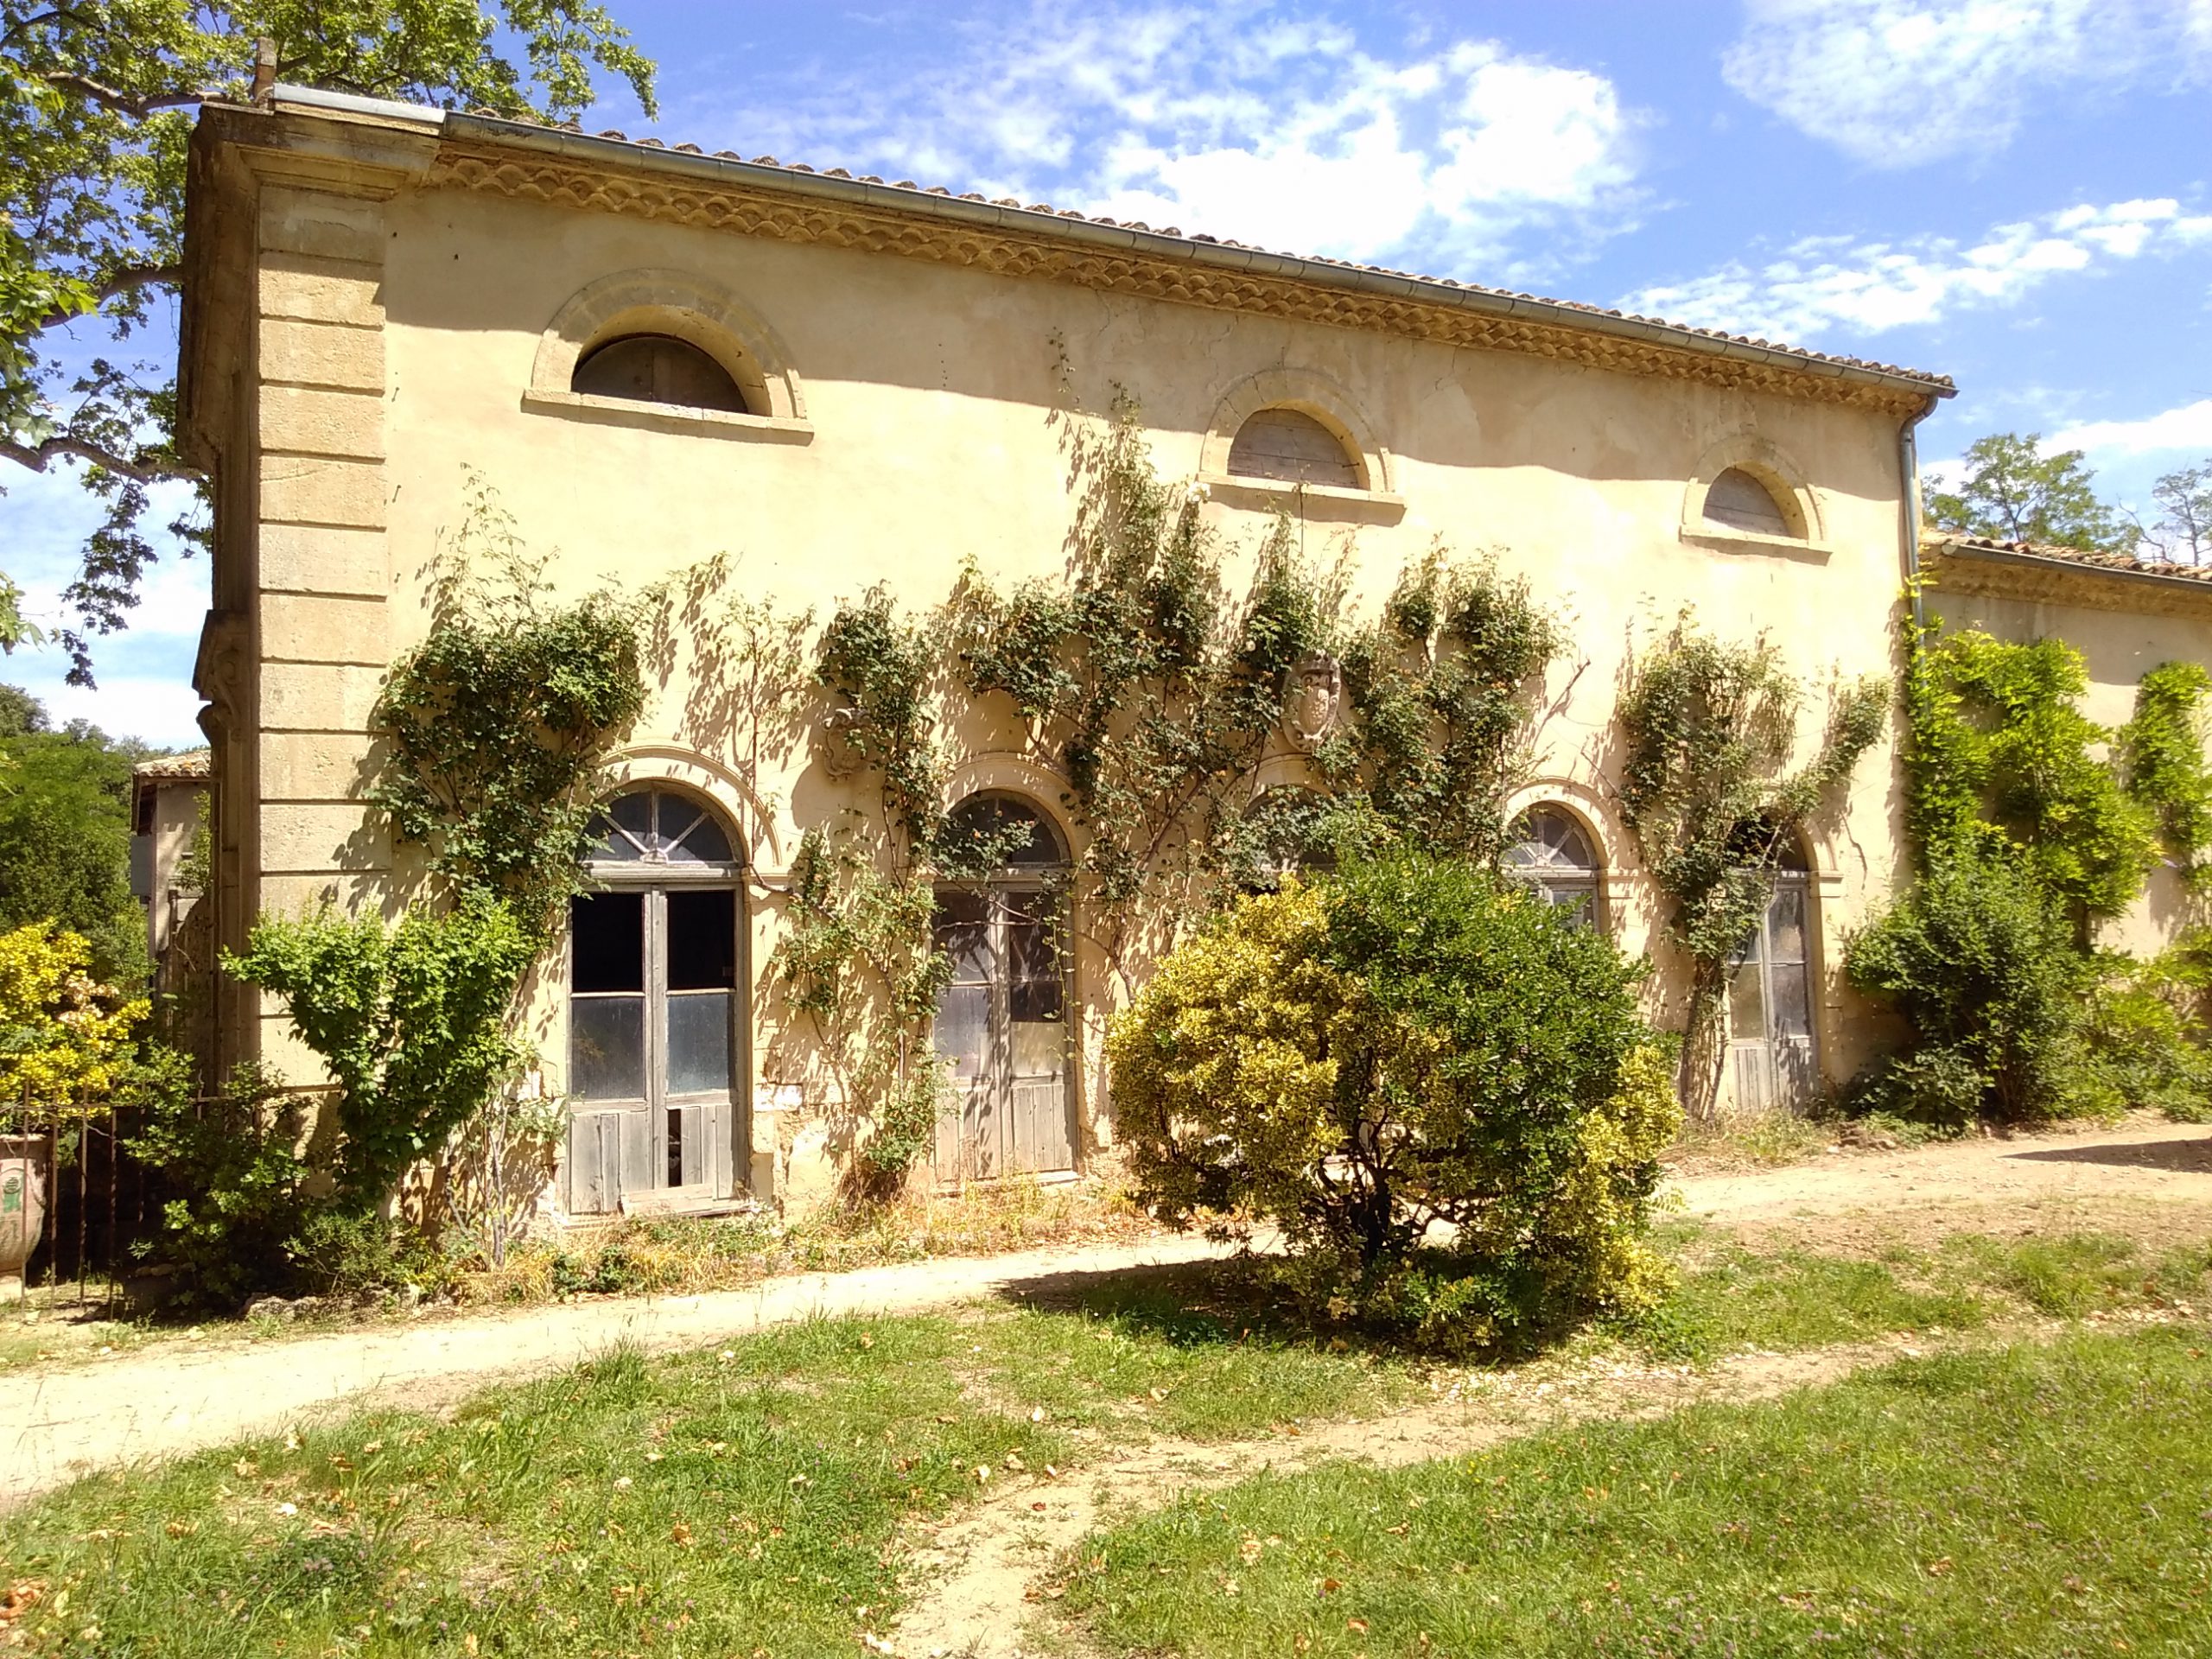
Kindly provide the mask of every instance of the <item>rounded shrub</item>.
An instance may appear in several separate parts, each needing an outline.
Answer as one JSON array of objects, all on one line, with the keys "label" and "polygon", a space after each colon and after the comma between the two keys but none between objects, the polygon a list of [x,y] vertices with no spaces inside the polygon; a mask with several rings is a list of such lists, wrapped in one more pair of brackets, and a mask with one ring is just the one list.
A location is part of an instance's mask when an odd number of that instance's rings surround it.
[{"label": "rounded shrub", "polygon": [[1116,1110],[1141,1198],[1166,1220],[1231,1236],[1272,1225],[1288,1245],[1285,1275],[1313,1306],[1438,1345],[1459,1349],[1523,1341],[1592,1313],[1636,1312],[1664,1293],[1665,1270],[1642,1242],[1662,1149],[1680,1126],[1665,1051],[1637,1013],[1632,987],[1642,971],[1599,934],[1576,927],[1535,896],[1468,863],[1404,852],[1243,901],[1172,954],[1109,1035]]},{"label": "rounded shrub", "polygon": [[1859,1084],[1855,1104],[1955,1128],[1979,1116],[2027,1122],[2070,1110],[2082,1060],[2081,1020],[2094,976],[2063,906],[2028,868],[2004,855],[1964,849],[1937,864],[1911,891],[1849,941],[1844,959],[1847,975],[1857,988],[1892,1003],[1911,1024],[1918,1039],[1913,1052],[1881,1066]]}]

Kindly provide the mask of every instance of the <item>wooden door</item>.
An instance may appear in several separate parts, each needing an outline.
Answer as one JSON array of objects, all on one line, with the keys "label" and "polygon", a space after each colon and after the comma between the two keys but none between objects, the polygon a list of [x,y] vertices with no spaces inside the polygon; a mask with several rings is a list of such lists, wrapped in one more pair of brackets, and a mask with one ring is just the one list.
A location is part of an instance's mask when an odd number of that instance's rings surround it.
[{"label": "wooden door", "polygon": [[935,1158],[940,1179],[988,1179],[1014,1171],[1054,1173],[1074,1168],[1065,969],[1058,890],[1045,884],[948,885],[939,890],[935,938],[951,959],[952,978],[941,996],[935,1024],[935,1052],[950,1067],[953,1107],[939,1122]]},{"label": "wooden door", "polygon": [[1800,1109],[1810,1100],[1819,1086],[1812,1010],[1812,969],[1808,944],[1809,931],[1808,885],[1803,874],[1787,871],[1778,878],[1759,928],[1732,965],[1729,985],[1730,1076],[1735,1103],[1739,1109]]},{"label": "wooden door", "polygon": [[565,1205],[571,1214],[611,1213],[646,1196],[671,1205],[731,1196],[735,1189],[734,1079],[736,1057],[737,922],[735,891],[725,886],[629,887],[578,896],[571,906],[570,1091],[575,1096],[565,1168]]}]

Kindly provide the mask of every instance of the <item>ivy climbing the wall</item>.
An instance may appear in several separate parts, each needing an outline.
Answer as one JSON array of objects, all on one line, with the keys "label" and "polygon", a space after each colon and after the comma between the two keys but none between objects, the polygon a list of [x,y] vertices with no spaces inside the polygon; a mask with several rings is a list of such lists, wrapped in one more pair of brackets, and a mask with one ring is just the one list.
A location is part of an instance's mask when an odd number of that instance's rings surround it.
[{"label": "ivy climbing the wall", "polygon": [[1809,759],[1794,769],[1804,688],[1767,640],[1742,645],[1719,642],[1684,622],[1636,662],[1616,711],[1624,751],[1620,798],[1654,883],[1669,901],[1665,923],[1693,964],[1680,1079],[1683,1101],[1692,1112],[1710,1113],[1717,1096],[1721,1057],[1720,996],[1728,963],[1751,940],[1767,907],[1782,861],[1807,820],[1831,800],[1885,730],[1890,698],[1887,683],[1875,677],[1835,689],[1820,745]]},{"label": "ivy climbing the wall", "polygon": [[2212,884],[2212,866],[2205,856],[2212,849],[2212,768],[2207,766],[2205,741],[2208,696],[2212,695],[2212,676],[2199,664],[2175,661],[2155,666],[2139,682],[2133,718],[2118,733],[2117,753],[2129,793],[2155,815],[2160,841],[2192,890],[2201,895]]},{"label": "ivy climbing the wall", "polygon": [[[921,1153],[944,1096],[943,1070],[928,1050],[928,1022],[948,967],[929,942],[936,880],[988,875],[1009,849],[954,828],[943,798],[953,758],[978,720],[1018,719],[1029,758],[1065,783],[1061,799],[1080,830],[1083,936],[1126,987],[1219,899],[1391,844],[1441,856],[1494,862],[1506,839],[1505,802],[1528,773],[1538,688],[1564,641],[1556,622],[1487,560],[1454,561],[1440,547],[1402,573],[1379,616],[1363,623],[1346,615],[1349,547],[1309,557],[1296,524],[1281,517],[1256,547],[1233,547],[1205,518],[1204,491],[1163,479],[1154,465],[1134,402],[1119,392],[1103,420],[1063,415],[1077,495],[1066,575],[1000,588],[971,565],[944,603],[920,615],[903,614],[886,589],[873,588],[836,611],[822,638],[817,677],[837,700],[824,729],[831,778],[863,773],[877,782],[880,812],[836,838],[811,836],[801,853],[777,964],[791,1006],[810,1020],[849,1109],[871,1128],[865,1157],[880,1185]],[[1306,757],[1308,774],[1298,786],[1257,790],[1261,763],[1287,747]]]},{"label": "ivy climbing the wall", "polygon": [[651,601],[603,592],[562,603],[486,488],[472,481],[467,515],[436,586],[429,634],[393,664],[374,714],[382,759],[368,797],[386,813],[399,846],[420,848],[433,884],[392,924],[326,907],[303,917],[261,918],[244,952],[224,957],[225,971],[275,994],[338,1084],[334,1191],[292,1246],[295,1261],[321,1260],[326,1278],[345,1280],[354,1269],[336,1256],[388,1255],[389,1233],[373,1218],[413,1164],[433,1156],[498,1090],[512,1086],[532,1057],[512,1030],[523,980],[563,926],[567,899],[581,887],[588,826],[613,744],[644,706],[641,632]]},{"label": "ivy climbing the wall", "polygon": [[2019,1122],[2149,1105],[2183,1117],[2204,1111],[2212,1075],[2202,1051],[2204,1016],[2183,950],[2152,964],[2094,949],[2094,924],[2132,906],[2164,849],[2196,885],[2212,829],[2212,791],[2198,721],[2209,678],[2196,664],[2164,664],[2143,677],[2133,720],[2115,730],[2092,721],[2079,707],[2090,683],[2082,653],[2059,639],[2005,642],[1974,629],[1943,635],[1939,620],[1912,638],[1906,683],[1908,819],[1922,880],[1850,941],[1845,967],[1859,988],[1893,1004],[1913,1025],[1913,1043],[1853,1081],[1853,1109],[1955,1130],[1979,1117]]},{"label": "ivy climbing the wall", "polygon": [[2093,920],[2120,912],[2135,899],[2157,857],[2157,823],[2152,810],[2130,791],[2098,752],[2115,741],[2115,734],[2083,715],[2078,705],[2088,689],[2088,667],[2080,652],[2056,638],[2012,644],[1974,630],[1939,636],[1932,627],[1913,644],[1906,681],[1908,825],[1923,871],[1968,848],[2024,861],[2044,888],[2067,906],[2085,945]]}]

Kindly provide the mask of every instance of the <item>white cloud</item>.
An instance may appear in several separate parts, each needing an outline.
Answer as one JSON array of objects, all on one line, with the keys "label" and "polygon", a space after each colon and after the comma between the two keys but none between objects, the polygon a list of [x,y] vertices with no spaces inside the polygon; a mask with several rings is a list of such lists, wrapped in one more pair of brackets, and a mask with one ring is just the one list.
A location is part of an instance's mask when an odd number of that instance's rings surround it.
[{"label": "white cloud", "polygon": [[[1604,75],[1513,54],[1496,42],[1463,38],[1388,58],[1366,50],[1349,30],[1246,0],[1226,6],[1039,7],[1025,22],[968,38],[950,59],[821,89],[767,118],[746,112],[746,143],[819,166],[834,164],[1256,244],[1268,248],[1372,262],[1422,258],[1502,261],[1526,233],[1575,231],[1573,238],[1548,237],[1547,257],[1624,227],[1634,209],[1637,118]],[[670,124],[735,121],[676,111]]]},{"label": "white cloud", "polygon": [[2175,199],[2161,198],[2069,208],[2037,219],[1997,226],[1974,245],[1932,235],[1886,243],[1834,237],[1804,238],[1762,265],[1732,262],[1702,277],[1643,289],[1620,302],[1625,309],[1729,332],[1806,342],[1837,327],[1861,335],[1937,321],[1961,309],[2011,304],[2053,277],[2145,256],[2212,245],[2212,214],[2185,213]]},{"label": "white cloud", "polygon": [[2166,451],[2184,451],[2212,454],[2212,398],[2206,398],[2133,421],[2101,421],[2078,423],[2050,433],[2043,447],[2047,450],[2080,449],[2108,459]]},{"label": "white cloud", "polygon": [[[194,721],[200,702],[188,683],[209,599],[209,563],[204,556],[184,558],[170,546],[149,569],[124,632],[93,640],[98,689],[67,685],[67,660],[58,646],[25,647],[0,658],[0,681],[22,686],[42,701],[56,723],[82,717],[113,734],[165,745],[195,746],[204,741]],[[68,622],[61,592],[77,573],[85,537],[99,520],[98,506],[83,492],[73,467],[39,475],[11,468],[0,480],[0,568],[22,588],[25,616],[49,632]],[[155,486],[148,522],[163,525],[193,504],[189,485]]]},{"label": "white cloud", "polygon": [[1723,56],[1723,75],[1736,91],[1802,130],[1873,166],[1906,167],[1953,156],[2000,149],[2044,98],[2129,86],[2187,84],[2212,68],[2212,4],[2204,0],[1748,0],[1743,32]]}]

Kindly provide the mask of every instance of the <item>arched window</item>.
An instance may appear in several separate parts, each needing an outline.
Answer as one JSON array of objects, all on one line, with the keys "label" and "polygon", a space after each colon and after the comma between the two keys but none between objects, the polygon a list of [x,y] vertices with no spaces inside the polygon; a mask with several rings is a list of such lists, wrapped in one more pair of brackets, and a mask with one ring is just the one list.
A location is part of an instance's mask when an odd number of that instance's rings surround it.
[{"label": "arched window", "polygon": [[1783,842],[1771,894],[1760,923],[1731,964],[1728,1000],[1730,1069],[1735,1104],[1742,1110],[1803,1107],[1818,1088],[1811,976],[1812,883],[1801,843],[1793,834]]},{"label": "arched window", "polygon": [[938,882],[933,940],[950,960],[951,976],[939,999],[934,1026],[936,1053],[949,1065],[957,1109],[940,1121],[936,1156],[940,1178],[992,1177],[1014,1170],[1051,1172],[1074,1168],[1069,976],[1068,854],[1056,829],[1034,804],[1007,795],[971,796],[951,811],[947,834],[950,844],[998,855],[988,870]]},{"label": "arched window", "polygon": [[1237,476],[1356,489],[1361,486],[1360,469],[1340,438],[1316,418],[1297,410],[1279,407],[1262,410],[1249,416],[1237,431],[1228,458],[1228,473]]},{"label": "arched window", "polygon": [[1764,536],[1802,539],[1800,532],[1767,485],[1745,468],[1731,467],[1719,474],[1707,490],[1702,513],[1707,523],[1727,529]]},{"label": "arched window", "polygon": [[1555,807],[1539,805],[1524,813],[1515,826],[1515,838],[1503,856],[1507,872],[1536,889],[1550,905],[1563,909],[1578,926],[1599,926],[1598,899],[1599,866],[1588,836],[1573,816]]},{"label": "arched window", "polygon": [[737,883],[741,870],[728,830],[709,807],[676,791],[646,789],[616,796],[594,819],[588,868],[593,888],[571,900],[569,1090],[575,1097],[564,1174],[570,1213],[610,1213],[649,1194],[702,1202],[733,1196],[740,1174],[735,1151],[742,912]]},{"label": "arched window", "polygon": [[744,393],[725,365],[696,345],[671,335],[641,334],[620,337],[590,348],[581,356],[573,372],[570,389],[577,393],[632,401],[738,413],[750,412]]}]

